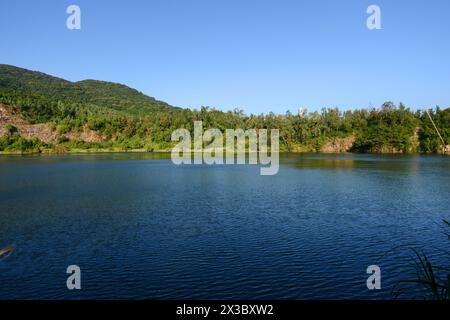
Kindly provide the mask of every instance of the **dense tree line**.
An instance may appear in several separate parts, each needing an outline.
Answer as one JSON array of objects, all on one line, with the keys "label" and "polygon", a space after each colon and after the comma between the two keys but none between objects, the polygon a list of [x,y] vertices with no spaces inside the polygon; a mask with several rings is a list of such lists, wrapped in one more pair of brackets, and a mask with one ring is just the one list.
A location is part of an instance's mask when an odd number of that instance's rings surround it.
[{"label": "dense tree line", "polygon": [[[413,112],[401,103],[398,107],[389,101],[378,108],[341,111],[335,108],[325,108],[319,111],[311,112],[304,110],[295,113],[287,112],[281,116],[271,113],[264,115],[245,115],[242,110],[223,112],[213,108],[203,107],[199,110],[175,108],[151,98],[123,85],[101,82],[92,80],[74,83],[39,73],[13,67],[0,65],[0,103],[13,106],[15,111],[31,123],[48,123],[58,134],[58,144],[67,148],[114,148],[129,149],[166,150],[171,147],[171,133],[177,128],[186,128],[193,133],[193,121],[202,120],[204,128],[218,128],[222,130],[229,128],[257,128],[280,129],[280,145],[283,151],[320,151],[325,144],[336,139],[352,139],[354,152],[417,152],[432,153],[441,151],[443,146],[428,116],[422,111]],[[449,144],[450,132],[450,108],[443,110],[437,107],[429,110],[445,141]],[[94,130],[107,138],[105,143],[89,143],[81,141],[69,141],[65,135],[70,132],[82,131],[86,129]],[[0,151],[18,147],[21,151],[28,146],[24,141],[19,142],[17,133],[10,133],[0,142]],[[29,146],[32,150],[43,146],[35,141]]]}]

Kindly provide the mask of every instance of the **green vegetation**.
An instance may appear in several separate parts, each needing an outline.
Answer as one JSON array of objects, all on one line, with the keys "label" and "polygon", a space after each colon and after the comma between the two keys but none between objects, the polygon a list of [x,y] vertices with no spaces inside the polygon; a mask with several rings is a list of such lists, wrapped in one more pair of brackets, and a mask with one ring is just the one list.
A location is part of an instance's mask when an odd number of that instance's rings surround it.
[{"label": "green vegetation", "polygon": [[39,153],[43,150],[41,149],[49,146],[41,142],[38,138],[34,138],[30,140],[24,138],[17,134],[12,135],[6,135],[0,138],[0,151],[7,151],[5,152],[11,151],[30,152]]},{"label": "green vegetation", "polygon": [[[400,281],[394,288],[394,295],[396,298],[400,297],[405,293],[412,292],[416,286],[419,286],[421,294],[417,297],[422,299],[443,300],[450,301],[450,265],[442,266],[444,265],[434,265],[425,253],[420,252],[414,248],[410,248],[413,253],[412,260],[414,264],[415,274],[413,278]],[[447,220],[443,220],[446,227],[450,229],[450,224]],[[442,254],[449,256],[450,252],[444,250]],[[450,234],[447,234],[447,239],[450,240]]]},{"label": "green vegetation", "polygon": [[[294,114],[288,112],[283,115],[246,115],[240,110],[223,112],[213,108],[203,107],[199,110],[181,109],[147,96],[135,90],[119,84],[90,80],[78,82],[71,82],[44,74],[6,65],[0,65],[0,104],[12,106],[14,112],[33,124],[44,123],[57,132],[58,138],[53,147],[59,150],[90,149],[133,150],[139,149],[149,151],[171,149],[171,132],[181,127],[193,131],[193,121],[201,120],[205,129],[213,127],[223,130],[230,128],[275,128],[280,129],[280,146],[283,151],[319,151],[328,143],[337,139],[352,140],[352,152],[394,152],[411,153],[418,152],[431,153],[440,152],[443,146],[427,115],[422,112],[414,112],[401,104],[397,107],[391,102],[387,102],[379,109],[363,109],[343,112],[337,109],[324,108],[319,112],[309,113],[305,111]],[[36,150],[49,147],[32,140],[21,139],[8,131],[5,137],[1,139],[0,150]],[[430,111],[446,142],[450,141],[450,108],[445,110],[435,108]],[[90,143],[68,139],[67,134],[81,132],[90,129],[104,137],[103,142]]]},{"label": "green vegetation", "polygon": [[38,138],[34,138],[30,140],[24,138],[20,136],[16,127],[8,124],[5,128],[6,132],[3,137],[0,137],[0,151],[6,151],[6,152],[10,151],[33,152],[41,152],[41,149],[49,146],[41,142]]},{"label": "green vegetation", "polygon": [[[414,144],[413,138],[415,130],[420,126],[419,114],[414,114],[410,111],[401,103],[398,110],[393,103],[389,102],[384,104],[379,111],[375,110],[371,111],[366,118],[367,123],[360,132],[354,146],[355,150],[366,152],[381,152],[385,151],[398,152],[418,152],[417,148]],[[436,136],[436,130],[433,135]]]}]

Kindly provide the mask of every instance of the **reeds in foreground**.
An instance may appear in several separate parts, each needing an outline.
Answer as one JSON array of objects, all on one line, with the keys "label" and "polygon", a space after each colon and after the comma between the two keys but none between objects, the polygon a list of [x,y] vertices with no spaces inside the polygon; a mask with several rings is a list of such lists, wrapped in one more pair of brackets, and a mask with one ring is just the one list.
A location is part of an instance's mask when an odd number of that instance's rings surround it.
[{"label": "reeds in foreground", "polygon": [[[438,266],[431,263],[426,254],[411,247],[411,249],[414,254],[413,262],[414,261],[416,272],[416,277],[412,279],[401,280],[394,289],[394,295],[396,298],[400,297],[403,293],[408,291],[408,284],[414,284],[420,286],[423,290],[424,295],[416,298],[439,300],[450,300],[450,266]],[[450,228],[450,222],[443,220],[446,226]],[[449,262],[450,260],[450,252],[444,252],[443,254],[449,255]],[[450,241],[450,232],[447,236]]]}]

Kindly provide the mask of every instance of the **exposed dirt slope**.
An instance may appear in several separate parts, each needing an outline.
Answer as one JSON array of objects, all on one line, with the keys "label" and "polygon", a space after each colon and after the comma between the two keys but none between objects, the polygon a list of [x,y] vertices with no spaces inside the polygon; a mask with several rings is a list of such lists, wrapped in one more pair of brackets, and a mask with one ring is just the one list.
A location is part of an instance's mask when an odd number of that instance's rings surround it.
[{"label": "exposed dirt slope", "polygon": [[[29,123],[19,115],[14,113],[14,109],[10,106],[0,104],[0,136],[3,136],[7,131],[7,126],[11,125],[17,128],[19,134],[26,139],[30,139],[36,137],[43,142],[53,144],[57,143],[58,137],[58,133],[47,124],[31,124]],[[79,132],[69,132],[63,135],[69,140],[79,140],[89,142],[101,142],[107,139],[94,131],[85,128]]]},{"label": "exposed dirt slope", "polygon": [[352,137],[348,137],[346,138],[336,138],[322,146],[321,150],[319,151],[326,153],[336,153],[349,152],[351,149],[356,138]]}]

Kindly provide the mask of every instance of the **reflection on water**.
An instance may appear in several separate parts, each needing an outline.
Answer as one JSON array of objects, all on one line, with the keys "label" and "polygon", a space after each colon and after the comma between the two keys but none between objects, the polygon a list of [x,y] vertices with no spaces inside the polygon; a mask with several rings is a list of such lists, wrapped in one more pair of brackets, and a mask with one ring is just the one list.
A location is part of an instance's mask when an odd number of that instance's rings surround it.
[{"label": "reflection on water", "polygon": [[427,169],[444,170],[450,169],[450,158],[447,156],[417,156],[381,155],[338,154],[289,154],[287,153],[282,155],[281,159],[282,163],[291,167],[304,168],[331,169],[362,169],[385,170],[399,171],[411,173],[416,172],[428,164],[434,167]]},{"label": "reflection on water", "polygon": [[28,155],[24,156],[20,155],[4,155],[0,156],[0,161],[5,162],[9,160],[17,161],[28,160],[37,160],[42,163],[48,163],[60,161],[62,160],[67,161],[71,160],[82,161],[119,160],[153,160],[170,159],[171,153],[165,152],[159,153],[147,152],[149,153],[137,152],[127,152],[122,153],[98,153],[92,154],[86,153],[63,155]]},{"label": "reflection on water", "polygon": [[[440,251],[446,249],[447,239],[441,228],[441,218],[449,216],[450,158],[442,156],[396,156],[337,154],[281,154],[279,174],[272,176],[261,176],[256,165],[176,166],[170,160],[170,154],[148,153],[128,153],[123,154],[86,154],[62,156],[0,157],[0,249],[14,242],[16,247],[8,258],[0,260],[0,298],[168,298],[261,299],[282,298],[305,299],[367,299],[390,298],[392,285],[408,276],[410,270],[409,253],[401,250],[385,253],[400,245],[410,244],[429,253],[430,258],[441,264],[449,263]],[[82,290],[75,292],[65,289],[66,267],[72,264],[80,265],[82,272]],[[368,291],[366,285],[366,267],[377,263],[382,269],[382,291]]]}]

